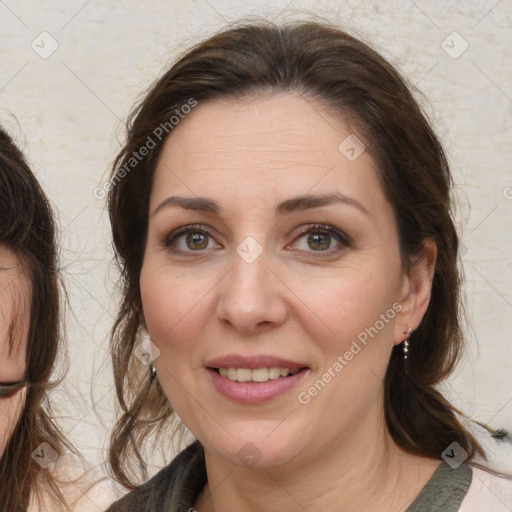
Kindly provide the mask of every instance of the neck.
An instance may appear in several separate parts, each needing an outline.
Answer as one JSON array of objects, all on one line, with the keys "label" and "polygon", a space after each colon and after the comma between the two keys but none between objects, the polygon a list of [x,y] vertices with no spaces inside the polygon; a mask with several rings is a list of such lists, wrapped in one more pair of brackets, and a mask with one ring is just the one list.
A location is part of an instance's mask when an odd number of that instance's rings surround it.
[{"label": "neck", "polygon": [[430,478],[440,462],[409,454],[398,447],[390,437],[382,416],[376,428],[375,417],[363,423],[350,436],[320,444],[299,460],[295,460],[284,466],[260,468],[242,468],[233,466],[205,448],[205,454],[208,484],[194,506],[198,512],[230,510],[297,512],[306,510],[310,512],[333,510],[352,512],[363,510],[368,512],[403,511],[414,499]]}]

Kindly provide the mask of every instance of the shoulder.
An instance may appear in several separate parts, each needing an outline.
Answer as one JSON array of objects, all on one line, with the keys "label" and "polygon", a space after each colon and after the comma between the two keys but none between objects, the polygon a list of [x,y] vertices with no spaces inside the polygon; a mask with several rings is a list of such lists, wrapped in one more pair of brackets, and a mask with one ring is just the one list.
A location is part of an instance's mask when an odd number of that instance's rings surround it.
[{"label": "shoulder", "polygon": [[107,510],[107,512],[135,511],[158,510],[156,507],[160,502],[160,498],[166,488],[173,488],[171,481],[174,473],[179,470],[174,461],[172,463],[161,470],[149,480],[136,488],[111,505]]},{"label": "shoulder", "polygon": [[512,476],[504,477],[497,476],[482,469],[472,466],[472,472],[473,476],[471,485],[466,496],[461,505],[460,512],[473,512],[476,510],[491,510],[494,512],[509,512],[512,501]]},{"label": "shoulder", "polygon": [[194,497],[206,482],[206,474],[204,466],[204,456],[202,446],[196,441],[176,456],[170,464],[161,470],[148,481],[127,494],[108,508],[107,512],[128,512],[132,511],[143,512],[157,512],[163,510],[176,511],[184,503],[193,502]]}]

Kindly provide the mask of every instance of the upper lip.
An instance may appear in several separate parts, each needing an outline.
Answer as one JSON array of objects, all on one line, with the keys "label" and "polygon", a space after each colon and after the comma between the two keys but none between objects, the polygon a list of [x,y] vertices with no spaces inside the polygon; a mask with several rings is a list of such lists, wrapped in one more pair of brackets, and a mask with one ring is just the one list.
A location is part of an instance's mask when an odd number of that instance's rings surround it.
[{"label": "upper lip", "polygon": [[251,369],[277,367],[283,368],[287,368],[291,371],[297,371],[308,366],[306,364],[295,362],[274,356],[266,355],[256,355],[251,357],[233,354],[230,354],[213,359],[206,364],[206,367],[218,369],[219,368],[244,368]]}]

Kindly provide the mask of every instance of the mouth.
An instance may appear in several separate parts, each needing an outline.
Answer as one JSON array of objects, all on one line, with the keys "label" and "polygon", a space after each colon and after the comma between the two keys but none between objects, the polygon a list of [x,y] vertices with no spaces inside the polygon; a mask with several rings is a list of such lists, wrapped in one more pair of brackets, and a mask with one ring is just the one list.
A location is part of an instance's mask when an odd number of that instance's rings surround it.
[{"label": "mouth", "polygon": [[300,372],[308,369],[306,366],[295,370],[292,370],[286,367],[281,367],[273,366],[271,367],[264,367],[252,369],[250,368],[236,368],[230,367],[210,368],[222,377],[232,381],[243,382],[249,382],[262,383],[279,379],[292,377]]},{"label": "mouth", "polygon": [[296,386],[311,369],[307,365],[279,358],[268,356],[245,357],[233,355],[223,357],[209,362],[205,367],[211,377],[214,388],[224,397],[237,402],[247,404],[260,404],[274,399],[286,393]]}]

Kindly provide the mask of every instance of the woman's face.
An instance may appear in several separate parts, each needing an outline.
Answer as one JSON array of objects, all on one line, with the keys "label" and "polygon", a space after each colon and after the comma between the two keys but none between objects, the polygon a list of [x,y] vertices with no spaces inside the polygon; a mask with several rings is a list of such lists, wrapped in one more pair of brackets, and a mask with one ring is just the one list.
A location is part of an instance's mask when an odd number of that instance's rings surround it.
[{"label": "woman's face", "polygon": [[[26,366],[25,358],[26,354],[26,342],[28,334],[28,321],[20,324],[19,319],[23,315],[25,303],[23,296],[26,291],[24,278],[21,274],[21,266],[17,257],[8,249],[0,245],[0,384],[5,385],[11,383],[22,381],[24,378]],[[0,457],[1,457],[10,438],[22,411],[25,398],[25,387],[9,396],[0,397]],[[13,346],[11,350],[10,346],[11,339]]]},{"label": "woman's face", "polygon": [[150,201],[148,235],[140,281],[145,322],[152,340],[160,352],[155,362],[159,380],[176,413],[207,449],[233,464],[271,466],[318,457],[357,432],[373,432],[382,417],[383,379],[393,345],[402,341],[406,323],[416,328],[411,310],[412,282],[402,269],[393,211],[382,190],[372,158],[346,126],[313,101],[294,95],[278,95],[251,101],[219,100],[199,105],[176,127],[166,142],[156,171]]}]

